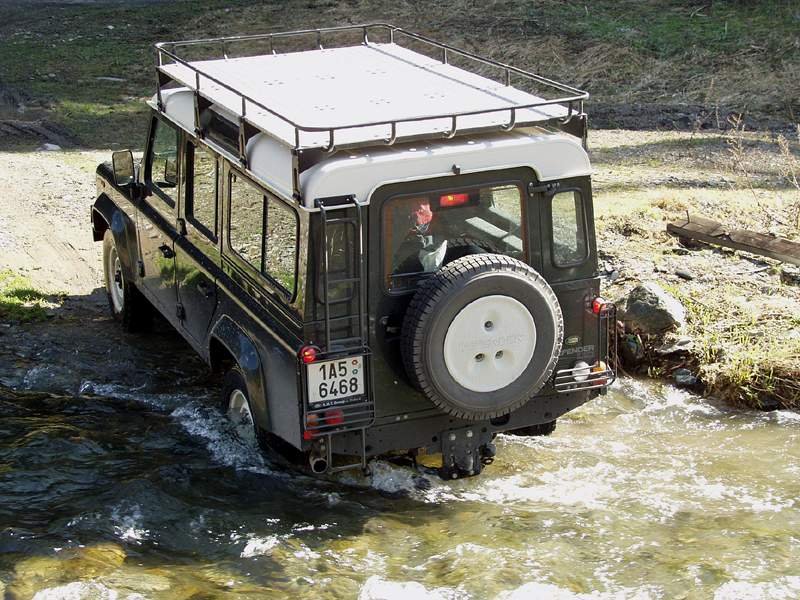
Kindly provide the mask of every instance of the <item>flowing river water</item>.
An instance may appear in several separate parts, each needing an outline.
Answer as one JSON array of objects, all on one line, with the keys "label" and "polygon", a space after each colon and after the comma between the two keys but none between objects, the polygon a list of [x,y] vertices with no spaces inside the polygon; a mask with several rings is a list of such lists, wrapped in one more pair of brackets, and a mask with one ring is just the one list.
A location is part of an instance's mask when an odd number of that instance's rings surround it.
[{"label": "flowing river water", "polygon": [[498,437],[498,458],[480,477],[449,483],[430,478],[425,486],[411,469],[376,462],[372,478],[322,482],[279,469],[226,428],[209,392],[175,397],[95,385],[92,396],[8,397],[0,401],[0,591],[7,598],[365,598],[560,598],[798,598],[800,587],[800,416],[791,412],[741,412],[719,407],[676,389],[628,380],[618,383],[608,395],[561,419],[556,433],[547,438]]}]

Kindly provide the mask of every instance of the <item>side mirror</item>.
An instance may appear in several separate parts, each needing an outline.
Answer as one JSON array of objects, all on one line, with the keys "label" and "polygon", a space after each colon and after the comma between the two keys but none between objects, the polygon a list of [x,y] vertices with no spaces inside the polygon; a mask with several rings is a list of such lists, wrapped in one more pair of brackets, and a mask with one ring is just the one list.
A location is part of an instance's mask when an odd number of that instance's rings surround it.
[{"label": "side mirror", "polygon": [[136,181],[136,176],[133,158],[132,154],[130,150],[116,151],[112,155],[112,161],[115,184],[120,187],[130,185]]}]

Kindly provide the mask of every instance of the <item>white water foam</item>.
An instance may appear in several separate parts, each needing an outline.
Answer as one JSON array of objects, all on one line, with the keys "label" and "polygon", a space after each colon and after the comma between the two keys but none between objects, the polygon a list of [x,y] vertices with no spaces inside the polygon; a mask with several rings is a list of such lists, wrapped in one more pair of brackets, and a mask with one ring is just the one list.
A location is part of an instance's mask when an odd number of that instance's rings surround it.
[{"label": "white water foam", "polygon": [[453,600],[458,597],[457,590],[442,588],[428,589],[418,582],[395,582],[384,579],[374,574],[366,580],[359,593],[358,600]]},{"label": "white water foam", "polygon": [[257,473],[282,476],[284,474],[271,468],[254,440],[246,440],[239,437],[236,433],[233,426],[218,409],[209,406],[208,398],[166,394],[150,394],[124,388],[114,384],[94,384],[90,382],[83,382],[81,389],[91,389],[93,393],[105,397],[136,401],[168,412],[188,434],[203,440],[214,461],[225,466]]},{"label": "white water foam", "polygon": [[149,530],[142,527],[143,517],[140,506],[137,504],[127,507],[121,504],[112,508],[110,516],[111,520],[115,523],[113,527],[116,534],[121,540],[132,542],[141,542],[149,536]]},{"label": "white water foam", "polygon": [[779,578],[772,582],[756,582],[734,581],[723,584],[714,592],[714,600],[796,600],[800,595],[800,576],[789,576]]},{"label": "white water foam", "polygon": [[245,558],[250,558],[260,556],[271,555],[273,550],[281,543],[281,538],[276,535],[269,535],[271,536],[259,537],[255,537],[249,540],[240,554],[240,557]]}]

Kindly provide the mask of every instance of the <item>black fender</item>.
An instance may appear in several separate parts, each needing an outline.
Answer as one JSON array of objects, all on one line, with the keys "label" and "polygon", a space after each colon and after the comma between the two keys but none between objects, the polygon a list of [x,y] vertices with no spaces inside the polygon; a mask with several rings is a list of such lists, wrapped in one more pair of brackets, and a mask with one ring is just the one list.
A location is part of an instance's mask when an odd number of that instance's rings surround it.
[{"label": "black fender", "polygon": [[136,267],[138,259],[138,248],[136,242],[136,225],[128,215],[116,205],[112,199],[105,194],[101,194],[94,203],[92,207],[92,225],[94,241],[102,241],[106,229],[111,229],[114,237],[117,250],[125,275],[129,280],[134,281],[139,277]]},{"label": "black fender", "polygon": [[264,368],[259,353],[255,344],[245,332],[228,316],[224,315],[215,323],[209,336],[209,357],[212,367],[216,367],[219,357],[214,348],[221,346],[227,353],[230,359],[236,362],[243,374],[247,385],[251,408],[257,425],[262,429],[269,430],[270,425],[265,388]]}]

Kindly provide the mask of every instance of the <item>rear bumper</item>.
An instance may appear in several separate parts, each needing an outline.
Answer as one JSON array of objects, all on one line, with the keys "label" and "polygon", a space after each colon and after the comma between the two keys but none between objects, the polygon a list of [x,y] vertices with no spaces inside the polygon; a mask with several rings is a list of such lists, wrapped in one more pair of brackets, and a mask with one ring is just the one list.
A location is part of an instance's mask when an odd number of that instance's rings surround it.
[{"label": "rear bumper", "polygon": [[[467,421],[444,414],[429,415],[415,418],[415,415],[398,415],[392,423],[377,423],[364,431],[366,436],[364,449],[369,457],[417,448],[424,448],[433,453],[441,451],[441,438],[442,432],[470,427],[482,433],[500,433],[536,424],[552,421],[587,402],[599,392],[591,390],[577,390],[569,392],[536,397],[521,408],[509,415],[507,421],[494,420],[496,424],[489,421]],[[334,454],[357,455],[362,451],[361,431],[350,431],[331,436],[332,450]]]}]

